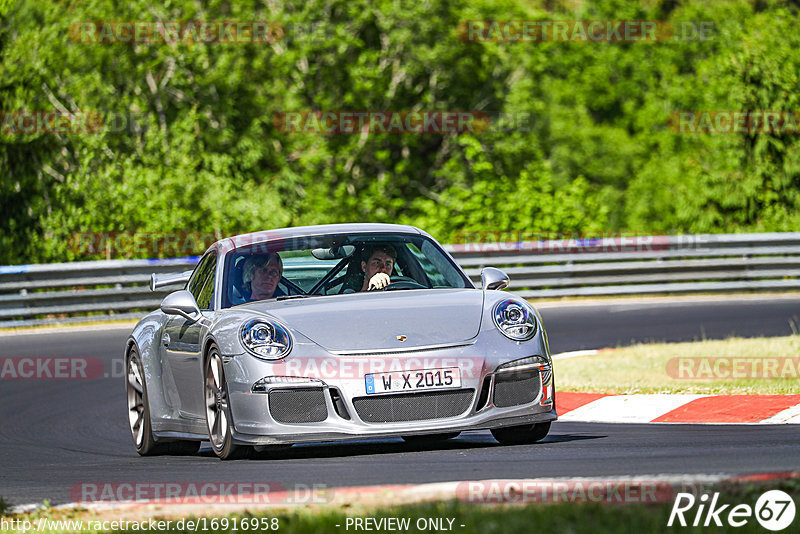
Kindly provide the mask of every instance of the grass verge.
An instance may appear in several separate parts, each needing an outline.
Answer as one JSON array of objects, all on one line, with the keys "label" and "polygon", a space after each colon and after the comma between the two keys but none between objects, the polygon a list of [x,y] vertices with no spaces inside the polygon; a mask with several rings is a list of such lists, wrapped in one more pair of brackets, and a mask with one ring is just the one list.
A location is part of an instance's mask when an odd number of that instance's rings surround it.
[{"label": "grass verge", "polygon": [[[212,517],[198,518],[173,519],[169,526],[160,530],[136,529],[113,532],[226,533],[249,531],[295,533],[399,532],[414,534],[424,532],[451,532],[459,534],[494,534],[547,532],[583,534],[628,533],[632,534],[674,532],[676,528],[682,532],[766,532],[755,517],[750,516],[744,526],[734,527],[726,523],[727,514],[734,505],[744,504],[754,509],[759,497],[767,490],[783,490],[796,502],[800,501],[800,478],[787,478],[721,484],[717,486],[695,488],[698,501],[684,516],[690,526],[697,512],[700,495],[719,493],[718,505],[728,504],[727,511],[719,515],[723,526],[695,527],[666,526],[675,500],[673,496],[660,503],[640,504],[619,504],[563,502],[552,504],[479,505],[455,500],[376,508],[365,510],[334,510],[330,508],[313,508],[290,511],[261,511],[251,514],[225,516],[212,522]],[[382,518],[407,521],[406,528],[381,528],[377,522]],[[358,518],[364,520],[370,518],[372,528],[355,528],[354,520]],[[79,530],[65,530],[60,532],[103,533],[111,531],[83,529]],[[57,518],[57,511],[50,509],[37,513]],[[186,528],[189,519],[195,520],[193,528]],[[27,519],[35,521],[38,514],[28,514]],[[243,522],[260,527],[242,528]],[[704,513],[700,520],[701,526],[706,517]],[[795,531],[791,525],[786,531]],[[84,517],[85,522],[92,520]]]},{"label": "grass verge", "polygon": [[644,393],[747,394],[800,394],[800,334],[787,337],[714,340],[686,343],[645,344],[619,348],[594,355],[554,361],[558,390],[621,394]]}]

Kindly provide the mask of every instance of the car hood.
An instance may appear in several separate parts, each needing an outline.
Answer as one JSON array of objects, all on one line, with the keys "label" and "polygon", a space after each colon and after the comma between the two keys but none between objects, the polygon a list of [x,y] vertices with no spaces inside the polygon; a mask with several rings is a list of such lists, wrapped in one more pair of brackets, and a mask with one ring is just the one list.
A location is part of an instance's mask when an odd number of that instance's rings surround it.
[{"label": "car hood", "polygon": [[[345,352],[396,349],[406,349],[431,345],[458,344],[474,338],[479,333],[483,304],[483,292],[475,289],[436,289],[432,290],[410,290],[384,291],[253,303],[238,307],[268,314],[327,350]],[[401,342],[397,337],[407,338]]]}]

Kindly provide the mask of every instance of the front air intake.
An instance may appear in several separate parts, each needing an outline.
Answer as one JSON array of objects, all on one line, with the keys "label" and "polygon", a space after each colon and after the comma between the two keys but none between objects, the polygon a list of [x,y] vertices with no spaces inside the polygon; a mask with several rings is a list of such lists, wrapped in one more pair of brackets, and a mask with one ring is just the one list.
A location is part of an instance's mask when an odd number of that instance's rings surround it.
[{"label": "front air intake", "polygon": [[365,422],[380,423],[425,420],[453,417],[465,413],[470,407],[474,397],[474,390],[470,389],[425,392],[357,397],[352,401],[359,417]]},{"label": "front air intake", "polygon": [[334,409],[337,415],[342,418],[347,420],[351,419],[350,415],[347,409],[341,394],[337,388],[330,387],[329,391]]},{"label": "front air intake", "polygon": [[319,388],[294,388],[290,389],[277,389],[269,392],[269,408],[271,416],[277,421],[283,423],[311,423],[325,421],[328,415],[323,389]]},{"label": "front air intake", "polygon": [[497,373],[495,377],[494,404],[497,407],[507,407],[525,404],[532,402],[538,397],[541,389],[541,385],[540,374],[538,370],[515,372]]}]

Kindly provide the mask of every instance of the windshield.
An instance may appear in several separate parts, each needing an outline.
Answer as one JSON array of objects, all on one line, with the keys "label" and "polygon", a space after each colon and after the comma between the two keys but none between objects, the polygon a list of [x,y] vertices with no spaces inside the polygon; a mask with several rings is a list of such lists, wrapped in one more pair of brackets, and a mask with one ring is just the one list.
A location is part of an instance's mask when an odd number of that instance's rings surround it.
[{"label": "windshield", "polygon": [[367,273],[384,272],[391,279],[386,291],[397,290],[460,288],[473,288],[472,284],[460,268],[448,257],[437,243],[424,236],[412,234],[379,234],[369,233],[304,237],[240,247],[226,256],[223,308],[258,300],[346,294],[367,290]]}]

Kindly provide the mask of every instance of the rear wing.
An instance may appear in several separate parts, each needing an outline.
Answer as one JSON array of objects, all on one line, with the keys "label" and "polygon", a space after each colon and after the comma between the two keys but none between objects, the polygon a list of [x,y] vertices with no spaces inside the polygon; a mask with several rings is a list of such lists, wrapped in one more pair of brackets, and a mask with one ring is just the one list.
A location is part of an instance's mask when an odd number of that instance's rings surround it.
[{"label": "rear wing", "polygon": [[151,274],[150,288],[153,292],[164,287],[176,285],[185,285],[191,277],[193,270],[189,270],[181,273],[159,274],[155,273]]}]

